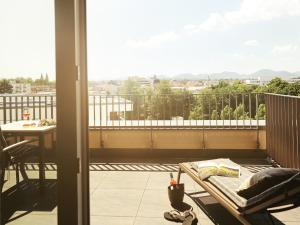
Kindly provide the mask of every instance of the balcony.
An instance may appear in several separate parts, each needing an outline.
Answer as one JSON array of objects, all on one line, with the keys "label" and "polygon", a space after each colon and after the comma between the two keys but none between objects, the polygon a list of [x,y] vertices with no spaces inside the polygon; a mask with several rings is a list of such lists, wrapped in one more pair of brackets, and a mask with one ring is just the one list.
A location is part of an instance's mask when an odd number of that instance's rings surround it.
[{"label": "balcony", "polygon": [[[212,96],[208,95],[182,96],[129,96],[90,96],[89,116],[90,128],[89,132],[91,159],[90,166],[91,224],[125,224],[143,225],[148,224],[174,224],[163,219],[163,212],[171,209],[167,194],[170,172],[176,173],[179,162],[209,159],[220,157],[229,158],[254,172],[280,164],[285,167],[299,168],[299,98],[247,93],[239,94]],[[36,191],[38,168],[36,162],[28,163],[26,167],[33,186],[23,185],[20,189],[16,189],[14,171],[11,167],[8,179],[4,186],[5,212],[5,221],[9,224],[29,224],[33,222],[40,224],[56,224],[56,192],[55,135],[46,137],[49,159],[46,165],[47,186],[45,195],[39,195]],[[0,96],[1,111],[0,118],[2,124],[22,119],[23,108],[29,109],[32,119],[55,118],[55,96]],[[211,197],[206,194],[198,194],[203,190],[185,174],[182,180],[185,184],[186,191],[190,195],[185,195],[184,202],[193,207],[201,224],[240,224],[236,219]],[[299,208],[284,212],[271,214],[276,224],[299,224]],[[252,224],[268,224],[270,219],[261,213],[250,218]],[[266,114],[260,116],[258,107],[262,104],[266,104]],[[197,110],[198,103],[205,103],[202,110]],[[225,107],[233,109],[225,113]],[[287,109],[288,114],[284,113],[283,108]],[[241,104],[240,110],[235,110]]]}]

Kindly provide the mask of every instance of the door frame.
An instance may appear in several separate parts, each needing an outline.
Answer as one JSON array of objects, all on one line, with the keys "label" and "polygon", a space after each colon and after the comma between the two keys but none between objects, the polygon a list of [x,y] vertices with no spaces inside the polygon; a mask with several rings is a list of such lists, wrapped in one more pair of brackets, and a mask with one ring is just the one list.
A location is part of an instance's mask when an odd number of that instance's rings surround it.
[{"label": "door frame", "polygon": [[89,208],[89,178],[88,135],[88,99],[87,86],[86,21],[86,0],[55,0],[55,26],[56,48],[56,82],[57,104],[57,164],[58,170],[57,174],[58,182],[58,210],[57,214],[58,220],[58,225],[72,224],[73,225],[89,225],[90,221]]}]

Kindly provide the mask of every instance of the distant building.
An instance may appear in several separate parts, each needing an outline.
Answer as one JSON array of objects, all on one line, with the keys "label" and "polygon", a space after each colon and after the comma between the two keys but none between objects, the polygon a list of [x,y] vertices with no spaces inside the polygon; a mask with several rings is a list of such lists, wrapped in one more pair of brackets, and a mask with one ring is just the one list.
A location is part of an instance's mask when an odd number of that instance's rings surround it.
[{"label": "distant building", "polygon": [[182,90],[182,91],[186,90],[192,93],[192,94],[196,94],[198,93],[205,88],[207,87],[205,86],[193,86],[189,87],[175,86],[176,87],[171,87],[171,89],[176,90]]},{"label": "distant building", "polygon": [[109,81],[104,81],[100,82],[96,82],[90,83],[88,89],[90,94],[101,95],[112,95],[117,94],[118,89],[119,85],[118,83]]},{"label": "distant building", "polygon": [[17,83],[17,82],[13,80],[9,82],[11,83],[9,84],[11,84],[13,88],[13,92],[12,92],[13,94],[22,93],[30,94],[31,92],[31,84],[27,83]]},{"label": "distant building", "polygon": [[263,85],[267,82],[260,79],[262,78],[258,77],[258,78],[254,79],[256,78],[252,78],[244,80],[244,83],[250,85]]},{"label": "distant building", "polygon": [[298,77],[294,77],[289,79],[288,82],[291,83],[300,82],[300,76]]},{"label": "distant building", "polygon": [[31,92],[34,93],[39,93],[43,92],[47,93],[50,92],[54,92],[55,90],[55,85],[53,84],[49,85],[32,85],[31,88]]}]

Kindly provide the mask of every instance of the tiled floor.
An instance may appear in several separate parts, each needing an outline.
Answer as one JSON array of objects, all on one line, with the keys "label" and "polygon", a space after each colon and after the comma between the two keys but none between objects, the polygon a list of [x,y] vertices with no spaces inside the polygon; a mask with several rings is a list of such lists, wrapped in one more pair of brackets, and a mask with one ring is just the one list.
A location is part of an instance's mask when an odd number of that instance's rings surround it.
[{"label": "tiled floor", "polygon": [[[107,171],[90,171],[90,178],[91,216],[91,225],[166,225],[177,224],[164,220],[163,213],[171,209],[166,188],[169,182],[169,172],[163,171],[148,171],[145,167],[143,171]],[[47,171],[47,179],[54,179],[49,181],[49,191],[48,196],[41,200],[40,206],[35,206],[35,197],[26,198],[21,200],[22,201],[18,207],[14,206],[4,205],[4,207],[16,207],[11,212],[10,219],[14,219],[7,224],[14,225],[52,225],[56,224],[56,212],[57,208],[53,197],[56,193],[56,171]],[[206,194],[201,194],[202,201],[206,203],[206,209],[211,218],[210,219],[196,203],[198,200],[193,201],[189,196],[185,195],[184,200],[185,203],[192,206],[197,215],[200,225],[208,225],[213,224],[230,225],[239,224],[229,213]],[[275,214],[275,220],[278,219],[277,224],[286,224],[293,225],[300,224],[300,208],[282,213]],[[185,183],[185,190],[189,193],[201,192],[201,188],[188,177],[184,173],[181,181]],[[259,215],[254,218],[254,224],[270,224],[265,216]],[[14,184],[14,173],[10,172],[10,179],[5,185],[4,190],[8,191]],[[32,178],[37,178],[37,171],[30,171],[28,175]],[[200,195],[192,195],[196,197]],[[33,208],[30,208],[31,203]]]}]

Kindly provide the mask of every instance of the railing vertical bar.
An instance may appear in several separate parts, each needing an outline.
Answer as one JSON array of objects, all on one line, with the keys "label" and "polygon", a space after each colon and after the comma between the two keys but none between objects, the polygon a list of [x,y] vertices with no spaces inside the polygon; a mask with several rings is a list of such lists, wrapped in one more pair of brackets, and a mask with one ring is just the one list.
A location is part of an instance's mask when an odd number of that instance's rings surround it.
[{"label": "railing vertical bar", "polygon": [[[106,118],[105,121],[107,122],[105,122],[107,127],[108,123],[108,97],[106,94],[105,98],[106,96],[105,101],[105,106],[106,114],[105,112],[106,116],[105,114]],[[126,110],[126,100],[125,102],[125,112]],[[126,120],[126,113],[125,115],[125,122]]]},{"label": "railing vertical bar", "polygon": [[[196,103],[198,102],[198,97],[200,96],[196,95],[192,95],[193,99],[192,97],[193,103]],[[198,119],[200,119],[196,117],[196,126],[198,126]],[[193,108],[195,108],[195,105],[193,104]]]},{"label": "railing vertical bar", "polygon": [[189,117],[187,117],[189,121],[189,126],[191,126],[191,119],[189,115],[190,115],[191,109],[191,97],[192,97],[189,93],[188,96],[188,115],[187,116]]},{"label": "railing vertical bar", "polygon": [[[27,96],[26,105],[28,112],[29,114],[30,112],[30,98],[31,97]],[[33,119],[35,119],[34,115],[35,115],[33,110]]]},{"label": "railing vertical bar", "polygon": [[300,160],[300,158],[297,158],[297,99],[295,98],[293,99],[292,100],[292,108],[293,106],[292,113],[292,135],[293,133],[292,140],[293,138],[292,142],[293,162],[293,168],[298,168],[297,161],[297,159]]},{"label": "railing vertical bar", "polygon": [[[256,113],[256,127],[258,130],[259,126],[259,120],[258,107],[259,107],[258,102],[258,95],[256,92],[255,96],[256,102],[255,101],[256,107],[255,105],[256,109],[255,111]],[[266,104],[265,105],[266,107]]]},{"label": "railing vertical bar", "polygon": [[182,121],[184,127],[185,123],[184,125],[185,117],[185,102],[186,98],[185,97],[185,92],[182,96],[183,101],[182,102],[182,114],[183,120]]},{"label": "railing vertical bar", "polygon": [[[202,148],[205,149],[205,133],[204,128],[205,130],[204,117],[204,107],[202,107],[202,111],[201,109],[202,113]],[[204,98],[205,98],[203,94],[199,95],[201,96],[202,102],[202,106],[205,106],[204,105]]]},{"label": "railing vertical bar", "polygon": [[[281,111],[283,104],[283,100],[281,96],[279,98],[279,104],[277,104],[278,115],[277,119],[278,117],[278,122],[280,127],[279,130],[279,135],[278,137],[280,149],[279,147],[279,159],[284,159],[284,156],[282,154],[283,142],[282,144],[283,128],[283,124],[281,116],[282,115]],[[282,160],[282,165],[285,166],[284,160]],[[282,107],[279,107],[280,106]]]},{"label": "railing vertical bar", "polygon": [[49,97],[45,96],[45,118],[48,118],[48,113],[47,110],[48,112],[47,104],[48,98]]},{"label": "railing vertical bar", "polygon": [[291,99],[290,106],[291,114],[290,123],[291,143],[291,156],[292,154],[291,158],[291,162],[292,168],[295,168],[296,164],[295,166],[295,160],[294,162],[295,158],[294,145],[295,141],[294,136],[295,132],[294,134],[294,110],[295,104],[294,99]]},{"label": "railing vertical bar", "polygon": [[18,120],[18,96],[15,96],[15,118],[17,122]]},{"label": "railing vertical bar", "polygon": [[[150,114],[150,125],[152,130],[152,123],[154,118],[153,113],[153,109],[152,104],[153,98],[152,100],[153,96],[151,95],[148,96],[149,100]],[[151,129],[151,133],[152,135],[152,131]]]},{"label": "railing vertical bar", "polygon": [[[288,123],[288,113],[285,115],[284,115],[281,110],[282,126],[282,133],[281,137],[282,149],[282,153],[287,153],[288,149],[287,148],[288,142],[287,135],[288,131],[287,127]],[[286,168],[288,164],[288,159],[287,154],[282,154],[283,158],[284,156],[284,162]],[[283,107],[280,107],[286,109],[287,105],[287,100],[284,96],[283,99]]]},{"label": "railing vertical bar", "polygon": [[53,106],[54,108],[53,103],[53,97],[52,95],[50,99],[51,103],[51,119],[53,119]]},{"label": "railing vertical bar", "polygon": [[300,110],[298,110],[300,107],[300,101],[299,99],[295,99],[294,110],[294,152],[295,168],[296,168],[300,169],[300,131],[299,133],[300,125],[300,118],[297,118],[298,115],[299,117],[300,111]]},{"label": "railing vertical bar", "polygon": [[[130,95],[129,98],[129,102],[131,107],[130,108],[131,112],[133,112],[133,108],[134,110],[132,100],[132,95]],[[130,115],[130,124],[132,127],[132,113],[128,115]]]},{"label": "railing vertical bar", "polygon": [[[268,95],[267,97],[268,101],[268,105],[266,109],[267,113],[268,113],[267,118],[267,128],[268,130],[267,135],[267,139],[269,147],[268,146],[269,151],[269,155],[274,158],[275,156],[275,151],[274,153],[273,148],[275,137],[275,131],[273,128],[275,124],[274,125],[275,117],[274,112],[275,106],[275,102],[272,96]],[[271,104],[272,102],[272,106]]]},{"label": "railing vertical bar", "polygon": [[7,122],[7,113],[6,100],[6,96],[4,96],[3,99],[3,109],[4,113],[3,116],[4,124],[8,123]]},{"label": "railing vertical bar", "polygon": [[[209,116],[208,114],[209,118],[208,116],[209,122],[209,126],[211,129],[211,103],[209,99],[209,111],[208,109]],[[212,96],[211,94],[210,98],[210,100]]]},{"label": "railing vertical bar", "polygon": [[21,120],[24,120],[24,115],[23,117],[24,109],[24,105],[22,104],[24,104],[23,100],[24,96],[22,94],[21,99]]},{"label": "railing vertical bar", "polygon": [[10,124],[12,121],[12,98],[13,97],[9,96],[9,112],[10,120]]},{"label": "railing vertical bar", "polygon": [[[170,117],[169,122],[170,127],[172,124],[173,111],[172,108],[172,102],[175,98],[176,99],[176,98],[177,97],[173,98],[170,99],[169,106]],[[178,116],[176,115],[175,115],[176,117]]]},{"label": "railing vertical bar", "polygon": [[[132,99],[132,95],[129,96],[130,101],[129,99],[131,107],[131,111],[132,113],[134,109],[134,107]],[[130,121],[131,119],[131,127],[133,124],[133,118],[132,114],[133,115],[131,112],[130,116],[131,114]]]},{"label": "railing vertical bar", "polygon": [[295,132],[296,123],[295,125],[296,120],[295,115],[296,111],[295,111],[297,99],[295,98],[296,99],[292,99],[292,104],[291,102],[292,106],[292,132],[291,130],[292,134],[292,162],[293,168],[297,168],[297,158],[295,145],[296,141],[296,136],[295,138],[296,130]]},{"label": "railing vertical bar", "polygon": [[276,137],[274,141],[274,146],[278,146],[278,151],[274,152],[276,153],[276,158],[274,159],[278,160],[279,158],[280,149],[281,147],[279,141],[279,133],[281,128],[280,125],[278,117],[279,111],[278,109],[279,101],[281,99],[277,98],[276,97],[275,102],[276,102],[274,111],[275,115],[274,122],[275,129],[276,127],[279,128],[275,130],[275,137]]},{"label": "railing vertical bar", "polygon": [[[243,93],[242,96],[242,104],[243,108],[242,106],[243,111],[242,109],[242,113],[244,116],[245,110],[244,112],[245,101],[245,97]],[[245,120],[243,116],[243,127],[244,129],[245,127]]]},{"label": "railing vertical bar", "polygon": [[38,97],[39,101],[39,119],[41,119],[41,96]]},{"label": "railing vertical bar", "polygon": [[[229,109],[231,109],[231,94],[230,93],[228,94],[229,100],[228,99]],[[231,128],[231,110],[229,110],[229,128]]]},{"label": "railing vertical bar", "polygon": [[[222,93],[221,95],[222,95],[222,103],[221,104],[222,104],[222,110],[224,110],[224,94]],[[225,126],[225,113],[223,114],[223,117],[222,117],[222,123],[223,123],[223,126],[222,127],[224,129],[224,126]],[[221,113],[223,113],[221,112]],[[224,111],[223,111],[224,112]]]},{"label": "railing vertical bar", "polygon": [[[235,94],[235,108],[239,107],[238,106],[238,94]],[[237,112],[235,118],[236,116],[236,129],[238,129],[238,117]]]},{"label": "railing vertical bar", "polygon": [[269,96],[267,93],[264,97],[265,99],[266,115],[266,119],[265,123],[266,127],[266,151],[269,156],[271,156],[270,151],[271,147],[270,149],[270,128],[272,124],[271,123],[271,119],[270,112],[271,108],[269,106]]},{"label": "railing vertical bar", "polygon": [[140,104],[139,99],[140,96],[138,96],[140,95],[136,96],[136,103],[137,107],[138,121],[138,125],[139,127],[140,115],[140,106],[139,102]]},{"label": "railing vertical bar", "polygon": [[163,125],[165,126],[166,112],[165,105],[166,107],[167,96],[166,98],[164,94],[163,99]]},{"label": "railing vertical bar", "polygon": [[[266,112],[268,113],[267,116],[267,150],[270,156],[274,158],[273,145],[274,138],[271,138],[273,134],[274,137],[274,132],[273,128],[274,124],[274,106],[273,97],[272,99],[270,95],[267,95],[266,100],[267,98],[267,103]],[[271,105],[272,101],[273,103],[271,107]]]},{"label": "railing vertical bar", "polygon": [[297,115],[296,122],[296,135],[295,135],[297,139],[296,147],[297,157],[296,156],[297,160],[297,164],[296,168],[300,169],[300,99],[297,99],[296,102],[296,117]]},{"label": "railing vertical bar", "polygon": [[287,143],[288,141],[286,148],[288,152],[287,161],[287,165],[288,163],[289,167],[292,167],[292,151],[291,147],[292,135],[291,131],[292,125],[291,121],[292,117],[291,112],[292,114],[292,110],[290,102],[290,98],[287,98],[287,108],[285,109],[288,109],[287,122],[286,129],[287,127]]},{"label": "railing vertical bar", "polygon": [[281,100],[281,106],[284,105],[282,106],[284,107],[280,107],[280,116],[281,130],[280,138],[281,146],[281,158],[283,158],[284,162],[283,164],[286,168],[287,164],[287,159],[285,154],[282,153],[284,153],[287,142],[285,141],[286,137],[286,120],[287,116],[284,116],[282,112],[282,110],[285,106],[286,108],[286,99],[282,97]]},{"label": "railing vertical bar", "polygon": [[102,97],[103,96],[99,95],[99,111],[100,117],[99,124],[102,130]]},{"label": "railing vertical bar", "polygon": [[215,100],[216,107],[215,111],[216,109],[215,121],[216,125],[215,123],[217,129],[218,125],[217,121],[218,117],[218,103],[217,105],[218,101],[218,96],[217,94]]},{"label": "railing vertical bar", "polygon": [[[115,117],[114,119],[115,113],[115,95],[112,95],[111,98],[111,109],[112,113],[111,113],[110,120],[112,124],[113,128],[115,124],[114,125]],[[111,117],[111,116],[113,116],[113,120]]]},{"label": "railing vertical bar", "polygon": [[252,114],[251,109],[252,111],[251,103],[252,105],[251,99],[252,95],[253,94],[249,93],[249,110],[250,124],[250,128],[252,128]]},{"label": "railing vertical bar", "polygon": [[[156,111],[156,125],[158,128],[158,124],[159,116],[161,114],[158,113],[160,109],[158,107],[160,106],[157,106]],[[159,100],[158,95],[156,96],[157,100]]]},{"label": "railing vertical bar", "polygon": [[[36,119],[35,104],[35,96],[32,96],[32,99],[31,97],[33,104],[32,103],[33,116],[34,121]],[[28,96],[27,101],[27,105],[29,111],[30,104],[30,100]]]},{"label": "railing vertical bar", "polygon": [[[202,111],[202,120],[203,132],[203,136],[204,134],[204,124],[205,126],[204,121],[204,106],[201,111]],[[205,100],[204,102],[205,95],[201,94],[202,104],[203,107],[204,105],[204,104]]]},{"label": "railing vertical bar", "polygon": [[93,95],[93,116],[94,126],[96,126],[96,97],[97,96]]},{"label": "railing vertical bar", "polygon": [[278,150],[279,151],[275,151],[275,147],[274,149],[275,160],[278,161],[279,156],[280,146],[278,140],[279,135],[278,134],[280,127],[280,125],[278,119],[277,120],[278,114],[277,106],[278,104],[279,98],[275,98],[274,96],[274,115],[275,113],[274,118],[274,128],[278,127],[276,128],[278,129],[274,129],[274,133],[275,137],[274,140],[273,147],[276,146],[277,146]]},{"label": "railing vertical bar", "polygon": [[120,129],[121,117],[120,114],[121,116],[120,109],[120,97],[118,94],[118,124]]},{"label": "railing vertical bar", "polygon": [[176,126],[178,126],[178,115],[177,117],[178,113],[177,109],[178,107],[178,102],[176,97],[175,102],[175,108],[176,122]]},{"label": "railing vertical bar", "polygon": [[143,114],[144,120],[144,128],[146,125],[146,112],[147,114],[146,109],[146,99],[145,95],[142,95],[143,99],[143,108],[144,114],[143,112],[144,116]]}]

